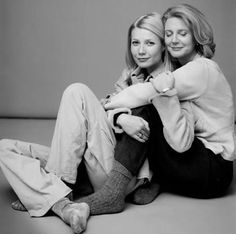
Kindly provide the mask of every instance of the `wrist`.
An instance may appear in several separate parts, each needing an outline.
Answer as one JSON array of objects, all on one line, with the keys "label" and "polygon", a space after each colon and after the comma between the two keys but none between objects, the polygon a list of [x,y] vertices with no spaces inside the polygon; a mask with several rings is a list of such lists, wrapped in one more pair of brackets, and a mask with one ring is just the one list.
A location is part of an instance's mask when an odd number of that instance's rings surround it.
[{"label": "wrist", "polygon": [[163,94],[167,92],[168,92],[168,91],[173,89],[173,87],[165,87],[167,88],[163,88],[160,92],[159,90],[156,92],[160,93],[164,93]]},{"label": "wrist", "polygon": [[175,82],[173,74],[171,72],[167,71],[167,72],[161,74],[158,78],[150,80],[151,83],[158,94],[163,94],[175,88]]},{"label": "wrist", "polygon": [[127,114],[128,113],[122,113],[117,117],[116,121],[116,125],[120,127],[122,126],[122,123],[124,119]]}]

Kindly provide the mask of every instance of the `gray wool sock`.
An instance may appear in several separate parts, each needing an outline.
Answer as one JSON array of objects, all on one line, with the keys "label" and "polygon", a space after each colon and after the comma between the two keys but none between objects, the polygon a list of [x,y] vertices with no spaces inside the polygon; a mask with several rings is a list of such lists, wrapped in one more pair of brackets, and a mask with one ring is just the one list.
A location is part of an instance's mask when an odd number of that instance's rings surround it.
[{"label": "gray wool sock", "polygon": [[128,184],[132,178],[132,174],[121,164],[117,161],[114,161],[113,166],[113,168],[109,174],[109,176],[107,180],[100,190],[88,196],[82,198],[76,201],[76,202],[81,203],[79,202],[84,202],[88,204],[90,208],[90,214],[93,215],[111,213],[116,213],[120,212],[124,209],[125,205],[125,195],[126,189]]}]

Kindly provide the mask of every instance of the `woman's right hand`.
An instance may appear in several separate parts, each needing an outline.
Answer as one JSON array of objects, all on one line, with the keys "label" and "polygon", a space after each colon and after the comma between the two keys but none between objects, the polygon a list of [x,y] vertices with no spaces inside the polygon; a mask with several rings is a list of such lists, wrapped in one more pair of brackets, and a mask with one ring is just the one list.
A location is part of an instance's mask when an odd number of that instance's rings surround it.
[{"label": "woman's right hand", "polygon": [[143,143],[147,141],[149,137],[150,133],[149,125],[147,121],[140,117],[127,114],[121,114],[117,119],[117,123],[124,131],[127,134],[138,141]]}]

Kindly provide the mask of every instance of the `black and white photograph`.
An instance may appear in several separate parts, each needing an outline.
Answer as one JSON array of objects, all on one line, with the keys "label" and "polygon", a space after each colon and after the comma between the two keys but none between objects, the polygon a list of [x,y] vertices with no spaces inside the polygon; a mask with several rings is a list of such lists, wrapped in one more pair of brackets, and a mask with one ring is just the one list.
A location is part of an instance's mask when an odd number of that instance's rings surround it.
[{"label": "black and white photograph", "polygon": [[0,0],[0,234],[7,234],[203,234],[236,234],[236,229],[236,125],[236,0],[230,0],[86,0]]}]

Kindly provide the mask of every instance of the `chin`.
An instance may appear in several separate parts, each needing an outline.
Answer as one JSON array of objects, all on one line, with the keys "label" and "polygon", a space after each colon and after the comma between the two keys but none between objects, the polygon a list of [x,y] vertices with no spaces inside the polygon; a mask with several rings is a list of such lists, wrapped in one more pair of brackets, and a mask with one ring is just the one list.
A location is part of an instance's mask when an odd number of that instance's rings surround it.
[{"label": "chin", "polygon": [[184,55],[182,53],[178,52],[172,52],[170,53],[172,57],[177,58],[177,59],[182,57]]},{"label": "chin", "polygon": [[148,66],[142,65],[144,64],[139,64],[137,65],[141,68],[146,68]]},{"label": "chin", "polygon": [[140,68],[147,69],[153,65],[147,64],[141,63],[143,64],[138,64],[138,65]]}]

